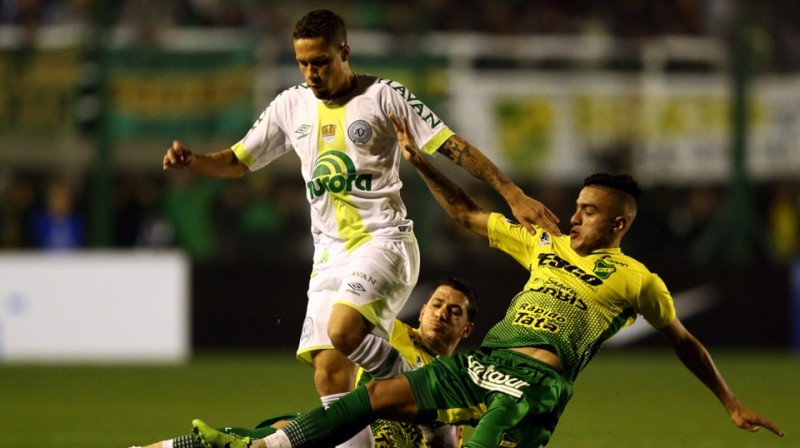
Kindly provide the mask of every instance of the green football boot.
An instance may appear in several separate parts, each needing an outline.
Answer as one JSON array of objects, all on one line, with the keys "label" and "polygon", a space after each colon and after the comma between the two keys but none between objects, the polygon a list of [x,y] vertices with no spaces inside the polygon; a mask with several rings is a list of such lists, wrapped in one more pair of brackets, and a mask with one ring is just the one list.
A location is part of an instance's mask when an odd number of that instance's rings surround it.
[{"label": "green football boot", "polygon": [[193,431],[197,436],[206,448],[249,448],[251,445],[251,438],[220,431],[216,429],[199,419],[194,419],[192,422]]}]

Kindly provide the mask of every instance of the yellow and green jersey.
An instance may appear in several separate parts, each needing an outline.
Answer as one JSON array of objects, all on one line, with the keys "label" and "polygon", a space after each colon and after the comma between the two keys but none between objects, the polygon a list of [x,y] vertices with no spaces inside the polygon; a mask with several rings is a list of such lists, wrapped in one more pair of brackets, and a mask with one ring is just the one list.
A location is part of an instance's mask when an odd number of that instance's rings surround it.
[{"label": "yellow and green jersey", "polygon": [[[375,448],[422,448],[426,447],[422,433],[416,424],[397,422],[385,420],[377,420],[371,424]],[[438,356],[426,347],[416,329],[398,320],[393,327],[390,342],[400,353],[411,368],[416,369],[433,361]],[[365,384],[370,378],[368,374],[359,368],[358,384]]]},{"label": "yellow and green jersey", "polygon": [[537,227],[537,235],[532,235],[522,226],[511,222],[501,215],[494,213],[490,216],[488,227],[490,246],[504,251],[529,270],[530,276],[523,290],[514,297],[503,320],[491,328],[481,345],[488,348],[545,347],[554,351],[560,358],[563,374],[573,380],[607,341],[622,328],[633,323],[637,315],[642,315],[654,328],[661,328],[672,322],[676,315],[672,298],[663,281],[641,263],[626,255],[618,248],[601,249],[583,257],[571,249],[569,236],[554,237]]},{"label": "yellow and green jersey", "polygon": [[389,114],[408,117],[411,132],[424,152],[434,153],[453,133],[423,102],[398,82],[369,75],[357,75],[357,87],[349,95],[330,101],[317,99],[305,83],[285,90],[273,100],[243,139],[231,147],[238,159],[253,172],[292,150],[298,155],[311,209],[311,229],[316,242],[343,242],[349,252],[375,236],[388,235],[410,226],[400,194],[399,164],[401,156]]}]

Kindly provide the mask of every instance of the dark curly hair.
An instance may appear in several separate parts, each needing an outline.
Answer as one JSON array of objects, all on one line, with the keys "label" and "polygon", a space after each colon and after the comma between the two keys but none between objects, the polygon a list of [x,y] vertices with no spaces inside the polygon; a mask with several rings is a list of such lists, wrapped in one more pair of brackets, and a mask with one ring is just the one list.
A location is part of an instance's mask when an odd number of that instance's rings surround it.
[{"label": "dark curly hair", "polygon": [[314,10],[303,16],[295,25],[293,35],[293,39],[306,39],[322,37],[326,43],[338,46],[343,45],[347,43],[347,36],[346,27],[343,19],[332,11],[326,10]]}]

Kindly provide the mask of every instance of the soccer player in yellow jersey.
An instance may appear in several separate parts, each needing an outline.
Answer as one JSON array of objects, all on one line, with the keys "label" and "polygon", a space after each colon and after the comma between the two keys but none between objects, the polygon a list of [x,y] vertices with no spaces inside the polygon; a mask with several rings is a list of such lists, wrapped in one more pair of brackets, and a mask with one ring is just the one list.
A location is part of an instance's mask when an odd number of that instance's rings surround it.
[{"label": "soccer player in yellow jersey", "polygon": [[[351,52],[343,19],[329,10],[315,10],[302,17],[294,26],[293,43],[297,63],[305,83],[285,89],[270,103],[243,138],[223,151],[197,155],[177,140],[168,148],[162,162],[164,169],[186,169],[207,177],[236,178],[260,169],[291,152],[297,155],[309,205],[314,249],[312,272],[309,280],[307,310],[298,345],[297,358],[314,366],[314,381],[324,405],[353,389],[357,365],[374,374],[385,371],[387,379],[404,370],[403,363],[393,364],[388,338],[396,317],[417,280],[419,269],[419,249],[400,192],[402,184],[399,174],[400,153],[389,114],[409,116],[410,131],[425,152],[439,152],[473,176],[493,187],[508,203],[515,217],[531,230],[533,222],[558,234],[555,215],[539,202],[527,196],[480,151],[451,130],[426,104],[398,81],[353,72],[349,65]],[[371,435],[364,431],[365,442],[353,442],[356,447],[370,441]]]},{"label": "soccer player in yellow jersey", "polygon": [[340,399],[334,406],[299,415],[293,422],[266,439],[241,439],[218,433],[198,419],[192,424],[207,446],[289,448],[331,444],[377,417],[421,423],[477,423],[476,429],[465,447],[540,447],[547,444],[573,392],[573,382],[609,338],[640,315],[661,332],[685,366],[716,395],[736,426],[753,432],[763,427],[782,437],[783,433],[775,424],[742,405],[726,383],[705,348],[677,319],[671,296],[661,279],[620,249],[620,242],[636,217],[640,189],[629,175],[598,174],[587,177],[578,197],[568,236],[555,236],[538,228],[536,236],[498,214],[483,210],[471,197],[441,174],[423,157],[408,130],[408,121],[393,119],[405,157],[413,163],[439,203],[460,225],[489,240],[490,245],[512,256],[530,272],[529,280],[511,302],[504,318],[492,327],[481,345],[482,349],[439,359],[421,368],[388,380],[369,383]]},{"label": "soccer player in yellow jersey", "polygon": [[[461,342],[472,333],[479,304],[477,294],[473,288],[465,282],[455,278],[438,281],[421,309],[418,318],[419,324],[416,328],[397,320],[389,340],[411,370],[430,363],[439,356],[450,356]],[[458,446],[460,442],[460,427],[448,425],[419,428],[416,424],[378,420],[370,424],[375,448],[423,448],[427,446],[425,440],[432,440],[440,446]],[[273,433],[293,418],[295,414],[287,414],[268,419],[257,425],[255,429],[239,428],[221,428],[221,431],[248,437],[265,437]],[[204,448],[193,433],[147,445],[142,448]],[[370,375],[360,370],[360,384],[370,380]]]},{"label": "soccer player in yellow jersey", "polygon": [[[412,370],[433,362],[438,356],[449,356],[453,354],[458,344],[472,333],[478,306],[477,294],[470,286],[458,279],[448,279],[438,283],[431,293],[427,302],[422,308],[419,315],[419,326],[415,328],[398,321],[389,340]],[[422,432],[416,424],[384,420],[377,420],[371,424],[375,448],[413,448],[445,446],[460,446],[460,427],[453,425],[422,426]],[[373,378],[361,368],[358,385],[365,384]]]}]

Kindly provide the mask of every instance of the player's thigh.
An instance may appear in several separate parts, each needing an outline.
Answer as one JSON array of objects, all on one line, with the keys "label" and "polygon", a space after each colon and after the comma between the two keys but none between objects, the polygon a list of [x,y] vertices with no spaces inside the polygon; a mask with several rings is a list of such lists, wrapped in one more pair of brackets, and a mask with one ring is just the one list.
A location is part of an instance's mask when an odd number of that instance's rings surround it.
[{"label": "player's thigh", "polygon": [[328,335],[328,326],[334,299],[337,294],[340,281],[329,269],[319,273],[311,278],[309,283],[308,298],[306,313],[302,327],[297,352],[298,359],[310,364],[312,360],[312,355],[321,350],[332,350],[333,346]]},{"label": "player's thigh", "polygon": [[545,445],[551,437],[553,428],[551,415],[545,414],[538,414],[528,404],[524,398],[517,398],[501,393],[495,393],[490,400],[488,408],[481,418],[471,438],[465,447],[478,448],[512,447],[521,448],[538,448]]},{"label": "player's thigh", "polygon": [[366,244],[347,256],[335,269],[341,276],[341,284],[334,303],[349,306],[356,310],[369,322],[374,325],[378,333],[388,337],[397,314],[401,311],[418,279],[419,269],[419,251],[416,241],[411,239],[379,239]]},{"label": "player's thigh", "polygon": [[341,303],[337,303],[333,307],[330,317],[328,327],[328,333],[332,343],[337,349],[348,355],[358,347],[358,346],[371,331],[374,327],[359,311],[352,307]]},{"label": "player's thigh", "polygon": [[375,332],[388,338],[395,318],[406,302],[417,280],[419,271],[419,251],[416,241],[412,239],[388,239],[369,242],[350,254],[341,247],[317,245],[315,249],[313,272],[309,280],[307,308],[297,352],[298,359],[311,364],[311,354],[319,350],[333,349],[328,330],[332,311],[336,302],[353,308],[375,328]]}]

